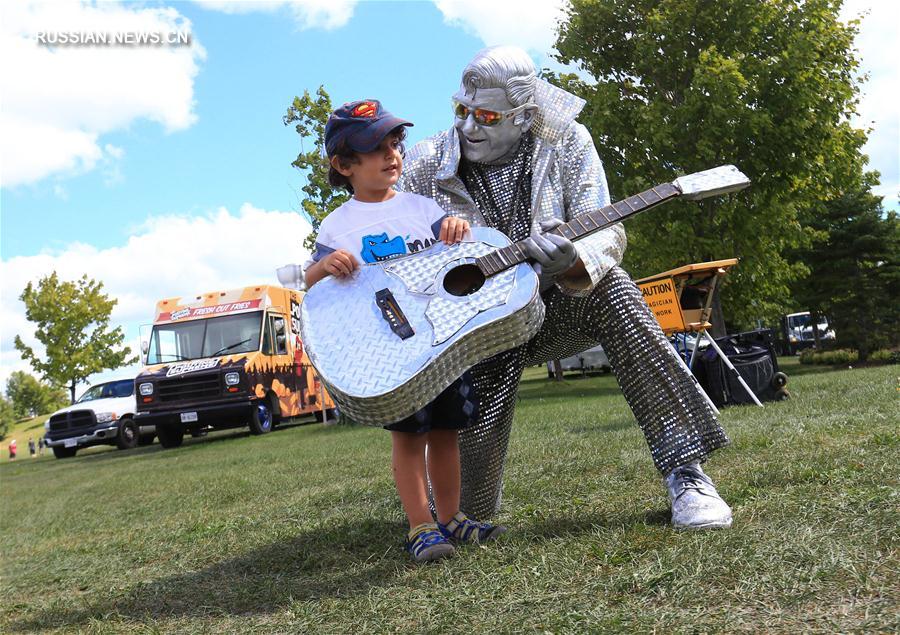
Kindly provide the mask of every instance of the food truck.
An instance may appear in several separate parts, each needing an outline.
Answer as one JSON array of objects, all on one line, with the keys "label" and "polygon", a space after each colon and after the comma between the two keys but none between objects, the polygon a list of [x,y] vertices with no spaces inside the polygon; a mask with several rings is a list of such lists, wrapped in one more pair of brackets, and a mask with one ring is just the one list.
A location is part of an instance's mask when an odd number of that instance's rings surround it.
[{"label": "food truck", "polygon": [[282,420],[311,414],[321,421],[334,413],[334,405],[306,356],[300,336],[300,307],[304,294],[296,290],[267,285],[256,285],[232,290],[208,292],[194,297],[174,297],[158,301],[149,341],[143,343],[144,367],[135,380],[136,411],[135,420],[141,425],[155,425],[160,444],[167,449],[182,444],[184,432],[198,435],[209,429],[248,426],[253,435],[267,433]]}]

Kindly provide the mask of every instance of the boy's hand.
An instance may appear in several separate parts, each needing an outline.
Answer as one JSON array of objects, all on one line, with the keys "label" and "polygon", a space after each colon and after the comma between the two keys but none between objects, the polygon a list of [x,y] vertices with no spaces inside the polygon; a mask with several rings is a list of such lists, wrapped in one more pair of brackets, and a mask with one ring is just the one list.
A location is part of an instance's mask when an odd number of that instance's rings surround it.
[{"label": "boy's hand", "polygon": [[439,239],[447,244],[454,244],[460,242],[466,235],[469,231],[470,225],[466,220],[457,217],[449,216],[443,220],[439,234]]},{"label": "boy's hand", "polygon": [[358,264],[355,258],[349,251],[343,249],[339,249],[326,256],[322,261],[322,268],[329,274],[339,278],[349,275],[358,268]]}]

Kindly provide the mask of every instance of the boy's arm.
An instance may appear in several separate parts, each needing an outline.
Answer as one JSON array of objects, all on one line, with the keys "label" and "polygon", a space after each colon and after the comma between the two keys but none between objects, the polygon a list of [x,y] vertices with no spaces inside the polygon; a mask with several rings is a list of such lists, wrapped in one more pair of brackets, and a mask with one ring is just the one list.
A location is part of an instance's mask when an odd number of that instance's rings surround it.
[{"label": "boy's arm", "polygon": [[308,289],[322,279],[330,275],[338,277],[342,277],[350,274],[358,268],[358,263],[351,253],[343,249],[338,249],[308,267],[305,272],[305,281]]}]

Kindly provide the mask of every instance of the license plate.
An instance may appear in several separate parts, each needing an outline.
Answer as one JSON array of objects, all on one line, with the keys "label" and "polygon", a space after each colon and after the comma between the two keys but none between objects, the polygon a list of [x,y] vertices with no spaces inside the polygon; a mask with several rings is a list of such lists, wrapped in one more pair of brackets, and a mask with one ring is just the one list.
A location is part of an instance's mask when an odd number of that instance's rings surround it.
[{"label": "license plate", "polygon": [[180,419],[182,423],[187,423],[194,422],[198,421],[198,417],[197,412],[185,412],[180,414]]},{"label": "license plate", "polygon": [[68,448],[71,447],[76,447],[77,445],[77,440],[75,439],[65,439],[64,442],[64,447]]}]

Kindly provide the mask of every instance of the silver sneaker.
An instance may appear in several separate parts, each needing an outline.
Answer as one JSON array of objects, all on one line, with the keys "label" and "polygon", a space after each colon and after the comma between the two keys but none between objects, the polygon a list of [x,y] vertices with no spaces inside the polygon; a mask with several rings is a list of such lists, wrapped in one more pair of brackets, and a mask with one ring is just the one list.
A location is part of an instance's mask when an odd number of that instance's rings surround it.
[{"label": "silver sneaker", "polygon": [[732,510],[719,495],[711,479],[703,471],[698,462],[693,462],[674,469],[665,479],[672,510],[672,524],[677,529],[708,529],[729,528],[732,524]]}]

